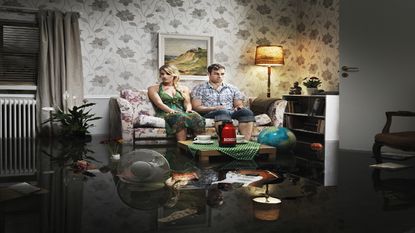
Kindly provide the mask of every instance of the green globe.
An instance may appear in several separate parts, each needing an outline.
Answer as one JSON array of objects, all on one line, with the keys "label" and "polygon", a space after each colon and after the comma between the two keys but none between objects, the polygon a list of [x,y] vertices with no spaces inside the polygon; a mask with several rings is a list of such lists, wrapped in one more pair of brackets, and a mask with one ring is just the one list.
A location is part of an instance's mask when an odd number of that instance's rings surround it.
[{"label": "green globe", "polygon": [[276,147],[278,150],[283,151],[288,151],[292,150],[296,143],[296,137],[293,132],[286,128],[282,127],[278,127],[272,126],[274,127],[267,127],[262,130],[259,134],[257,139],[258,143],[264,144]]}]

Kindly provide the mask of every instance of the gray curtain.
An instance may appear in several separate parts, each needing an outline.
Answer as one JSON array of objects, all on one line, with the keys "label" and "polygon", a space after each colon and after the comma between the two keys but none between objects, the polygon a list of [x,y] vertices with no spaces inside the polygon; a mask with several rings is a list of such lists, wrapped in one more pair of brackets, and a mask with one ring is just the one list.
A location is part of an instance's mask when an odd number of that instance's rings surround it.
[{"label": "gray curtain", "polygon": [[[40,68],[39,73],[36,98],[37,99],[38,133],[42,133],[50,124],[40,125],[49,118],[49,112],[42,110],[45,107],[58,107],[62,109],[66,107],[70,107],[74,104],[80,105],[84,96],[83,89],[82,57],[80,43],[80,33],[78,20],[79,14],[75,12],[69,12],[65,13],[58,11],[48,11],[40,11],[39,21],[40,25],[40,57],[39,64]],[[69,97],[68,101],[64,101],[64,93],[67,92]],[[73,96],[77,97],[75,103]]]}]

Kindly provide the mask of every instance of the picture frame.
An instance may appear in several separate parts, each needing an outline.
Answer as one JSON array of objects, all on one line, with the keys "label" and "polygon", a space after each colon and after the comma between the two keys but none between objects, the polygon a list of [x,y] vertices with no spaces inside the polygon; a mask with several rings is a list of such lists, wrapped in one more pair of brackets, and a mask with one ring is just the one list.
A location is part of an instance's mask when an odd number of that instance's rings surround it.
[{"label": "picture frame", "polygon": [[[180,34],[173,34],[159,33],[158,38],[158,53],[159,67],[165,64],[173,64],[180,70],[180,76],[182,80],[207,80],[207,66],[213,63],[213,36],[184,35]],[[185,56],[187,55],[193,55],[191,56]]]}]

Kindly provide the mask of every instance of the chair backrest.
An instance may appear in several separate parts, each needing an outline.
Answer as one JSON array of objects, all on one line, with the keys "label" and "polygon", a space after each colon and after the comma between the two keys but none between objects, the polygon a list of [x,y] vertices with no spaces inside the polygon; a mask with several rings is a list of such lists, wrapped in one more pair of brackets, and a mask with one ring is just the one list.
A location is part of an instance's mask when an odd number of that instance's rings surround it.
[{"label": "chair backrest", "polygon": [[133,107],[135,112],[139,115],[143,115],[154,116],[155,114],[155,110],[153,105],[148,96],[147,91],[148,90],[144,90],[134,91],[129,89],[125,89],[120,91],[120,97],[126,99]]}]

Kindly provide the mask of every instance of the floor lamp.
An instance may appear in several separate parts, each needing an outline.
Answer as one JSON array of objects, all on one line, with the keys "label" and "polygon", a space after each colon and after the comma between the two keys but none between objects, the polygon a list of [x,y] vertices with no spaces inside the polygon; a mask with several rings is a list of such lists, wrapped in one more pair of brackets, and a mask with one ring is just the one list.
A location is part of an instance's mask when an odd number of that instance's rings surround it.
[{"label": "floor lamp", "polygon": [[274,66],[280,66],[284,65],[284,57],[283,50],[282,46],[272,45],[261,45],[256,47],[255,64],[255,65],[266,66],[268,67],[268,73],[267,94],[268,99],[271,95],[270,87],[271,83],[271,67]]}]

